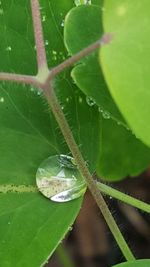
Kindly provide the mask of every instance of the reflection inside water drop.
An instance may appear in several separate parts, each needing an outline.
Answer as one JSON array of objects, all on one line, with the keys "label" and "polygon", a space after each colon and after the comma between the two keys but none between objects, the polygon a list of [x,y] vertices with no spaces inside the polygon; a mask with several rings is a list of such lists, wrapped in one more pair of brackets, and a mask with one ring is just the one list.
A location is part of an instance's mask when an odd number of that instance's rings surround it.
[{"label": "reflection inside water drop", "polygon": [[40,192],[46,197],[56,202],[66,202],[78,198],[84,194],[86,190],[86,186],[84,180],[80,174],[75,163],[73,158],[69,156],[63,155],[56,155],[48,158],[42,162],[37,171],[36,176],[36,180],[37,186]]},{"label": "reflection inside water drop", "polygon": [[84,4],[85,5],[89,4],[90,5],[91,4],[91,0],[74,0],[74,2],[76,6],[83,5]]}]

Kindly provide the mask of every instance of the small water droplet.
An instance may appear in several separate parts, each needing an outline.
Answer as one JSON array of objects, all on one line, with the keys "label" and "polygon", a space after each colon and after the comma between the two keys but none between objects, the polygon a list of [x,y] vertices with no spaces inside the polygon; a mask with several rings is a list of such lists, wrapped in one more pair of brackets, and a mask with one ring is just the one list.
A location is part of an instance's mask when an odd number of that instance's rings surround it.
[{"label": "small water droplet", "polygon": [[46,47],[47,46],[49,45],[49,41],[47,39],[45,42]]},{"label": "small water droplet", "polygon": [[94,106],[95,104],[95,100],[92,98],[87,96],[86,99],[87,104],[90,106]]},{"label": "small water droplet", "polygon": [[110,113],[106,111],[105,110],[102,114],[103,118],[106,119],[110,119]]},{"label": "small water droplet", "polygon": [[81,104],[83,101],[83,99],[80,95],[79,97],[79,103]]},{"label": "small water droplet", "polygon": [[57,51],[53,50],[52,49],[52,54],[55,55],[57,55]]},{"label": "small water droplet", "polygon": [[58,202],[66,202],[78,198],[83,195],[86,189],[86,186],[84,180],[80,174],[78,170],[76,165],[74,164],[74,160],[72,157],[65,155],[54,155],[56,156],[51,156],[42,162],[37,171],[36,176],[36,180],[37,186],[40,192],[46,197],[53,201]]},{"label": "small water droplet", "polygon": [[38,96],[42,95],[42,91],[39,91],[38,89],[37,94]]},{"label": "small water droplet", "polygon": [[116,122],[118,123],[116,124],[121,125],[121,122],[119,121]]},{"label": "small water droplet", "polygon": [[99,112],[103,113],[103,110],[100,106],[98,109]]},{"label": "small water droplet", "polygon": [[3,15],[4,14],[4,10],[2,9],[0,9],[0,15]]},{"label": "small water droplet", "polygon": [[11,45],[10,47],[9,45],[7,48],[6,46],[6,51],[11,51],[12,49]]},{"label": "small water droplet", "polygon": [[61,25],[61,27],[64,27],[64,20],[62,20]]},{"label": "small water droplet", "polygon": [[45,22],[46,20],[46,15],[43,15],[42,18],[42,22]]},{"label": "small water droplet", "polygon": [[4,97],[1,97],[0,100],[1,103],[5,102],[4,101]]},{"label": "small water droplet", "polygon": [[40,92],[39,90],[36,89],[38,88],[32,87],[31,86],[30,91],[36,93],[37,95],[39,91]]},{"label": "small water droplet", "polygon": [[103,110],[103,108],[101,107],[99,107],[98,110],[101,114],[102,113],[103,118],[106,119],[110,119],[111,117],[110,113],[107,111]]}]

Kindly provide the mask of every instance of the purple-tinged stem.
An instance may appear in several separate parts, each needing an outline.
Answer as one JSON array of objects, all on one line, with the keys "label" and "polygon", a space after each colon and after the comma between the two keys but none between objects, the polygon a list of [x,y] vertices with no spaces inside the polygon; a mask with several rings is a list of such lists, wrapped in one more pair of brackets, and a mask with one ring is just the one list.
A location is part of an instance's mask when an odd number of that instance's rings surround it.
[{"label": "purple-tinged stem", "polygon": [[65,69],[79,61],[82,58],[88,55],[92,52],[99,48],[100,46],[105,45],[110,43],[112,39],[112,34],[108,33],[106,34],[104,34],[101,39],[98,40],[94,43],[93,43],[76,54],[66,60],[57,66],[51,69],[46,82],[49,82],[54,77]]},{"label": "purple-tinged stem", "polygon": [[47,62],[46,55],[45,47],[43,33],[41,18],[40,9],[39,1],[37,0],[31,0],[31,7],[32,11],[33,25],[35,40],[37,55],[38,70],[40,70],[43,66],[47,66]]},{"label": "purple-tinged stem", "polygon": [[36,80],[36,77],[27,75],[13,74],[9,73],[5,73],[1,72],[0,75],[0,81],[9,81],[19,83],[29,84],[39,88],[40,87],[40,83]]}]

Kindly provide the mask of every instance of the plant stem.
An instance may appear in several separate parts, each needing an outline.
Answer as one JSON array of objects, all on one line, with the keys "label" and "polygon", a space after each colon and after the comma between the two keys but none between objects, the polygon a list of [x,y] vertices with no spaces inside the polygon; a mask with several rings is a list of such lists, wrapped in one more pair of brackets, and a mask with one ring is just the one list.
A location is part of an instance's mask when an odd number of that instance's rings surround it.
[{"label": "plant stem", "polygon": [[100,39],[93,43],[88,46],[80,51],[57,66],[51,69],[47,79],[46,82],[47,83],[51,80],[58,74],[63,71],[70,66],[71,66],[77,62],[82,58],[86,56],[100,47],[100,46],[108,44],[112,39],[113,35],[109,33],[105,33]]},{"label": "plant stem", "polygon": [[58,256],[59,260],[61,264],[61,266],[66,267],[75,267],[69,256],[64,247],[61,243],[57,248],[56,252]]},{"label": "plant stem", "polygon": [[108,186],[105,184],[98,182],[97,181],[97,186],[100,190],[103,193],[119,200],[123,202],[139,209],[148,213],[150,213],[150,205],[142,201],[130,196],[125,194],[125,193],[120,192],[120,191],[113,188],[109,186]]},{"label": "plant stem", "polygon": [[7,81],[19,83],[23,83],[28,84],[39,87],[39,81],[38,84],[35,76],[25,75],[10,73],[5,73],[1,72],[0,75],[0,80],[3,81]]},{"label": "plant stem", "polygon": [[39,0],[31,0],[31,7],[32,11],[33,25],[34,30],[35,40],[37,55],[38,71],[40,71],[41,67],[45,66],[46,65],[47,67],[47,62],[45,48],[43,33],[42,26],[42,22],[40,13],[40,9]]},{"label": "plant stem", "polygon": [[124,256],[127,260],[132,260],[135,258],[134,257],[124,238],[117,225],[102,195],[97,187],[96,181],[94,181],[92,176],[89,171],[77,145],[74,138],[70,128],[59,103],[56,96],[52,86],[51,84],[49,85],[46,84],[44,89],[44,93],[55,117],[68,146],[75,160],[79,170],[81,174],[84,178],[94,198],[104,217],[110,229],[120,248]]}]

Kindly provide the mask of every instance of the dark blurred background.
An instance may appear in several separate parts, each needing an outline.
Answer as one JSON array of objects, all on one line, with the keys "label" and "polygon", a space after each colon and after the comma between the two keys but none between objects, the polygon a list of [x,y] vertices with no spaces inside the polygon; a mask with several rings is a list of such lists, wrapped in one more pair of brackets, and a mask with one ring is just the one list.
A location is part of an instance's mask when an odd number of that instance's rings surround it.
[{"label": "dark blurred background", "polygon": [[[78,216],[71,232],[67,236],[63,242],[63,246],[71,259],[72,263],[71,267],[109,267],[113,265],[125,261],[114,239],[102,217],[89,191],[88,193],[87,191],[82,208]],[[134,254],[138,258],[150,258],[150,216],[147,214],[129,206],[108,197],[105,198],[112,212],[112,213]],[[111,185],[120,190],[144,201],[150,203],[150,170],[149,170],[138,177],[131,178],[127,178],[123,181]],[[61,250],[59,250],[54,253],[46,267],[64,267]]]}]

